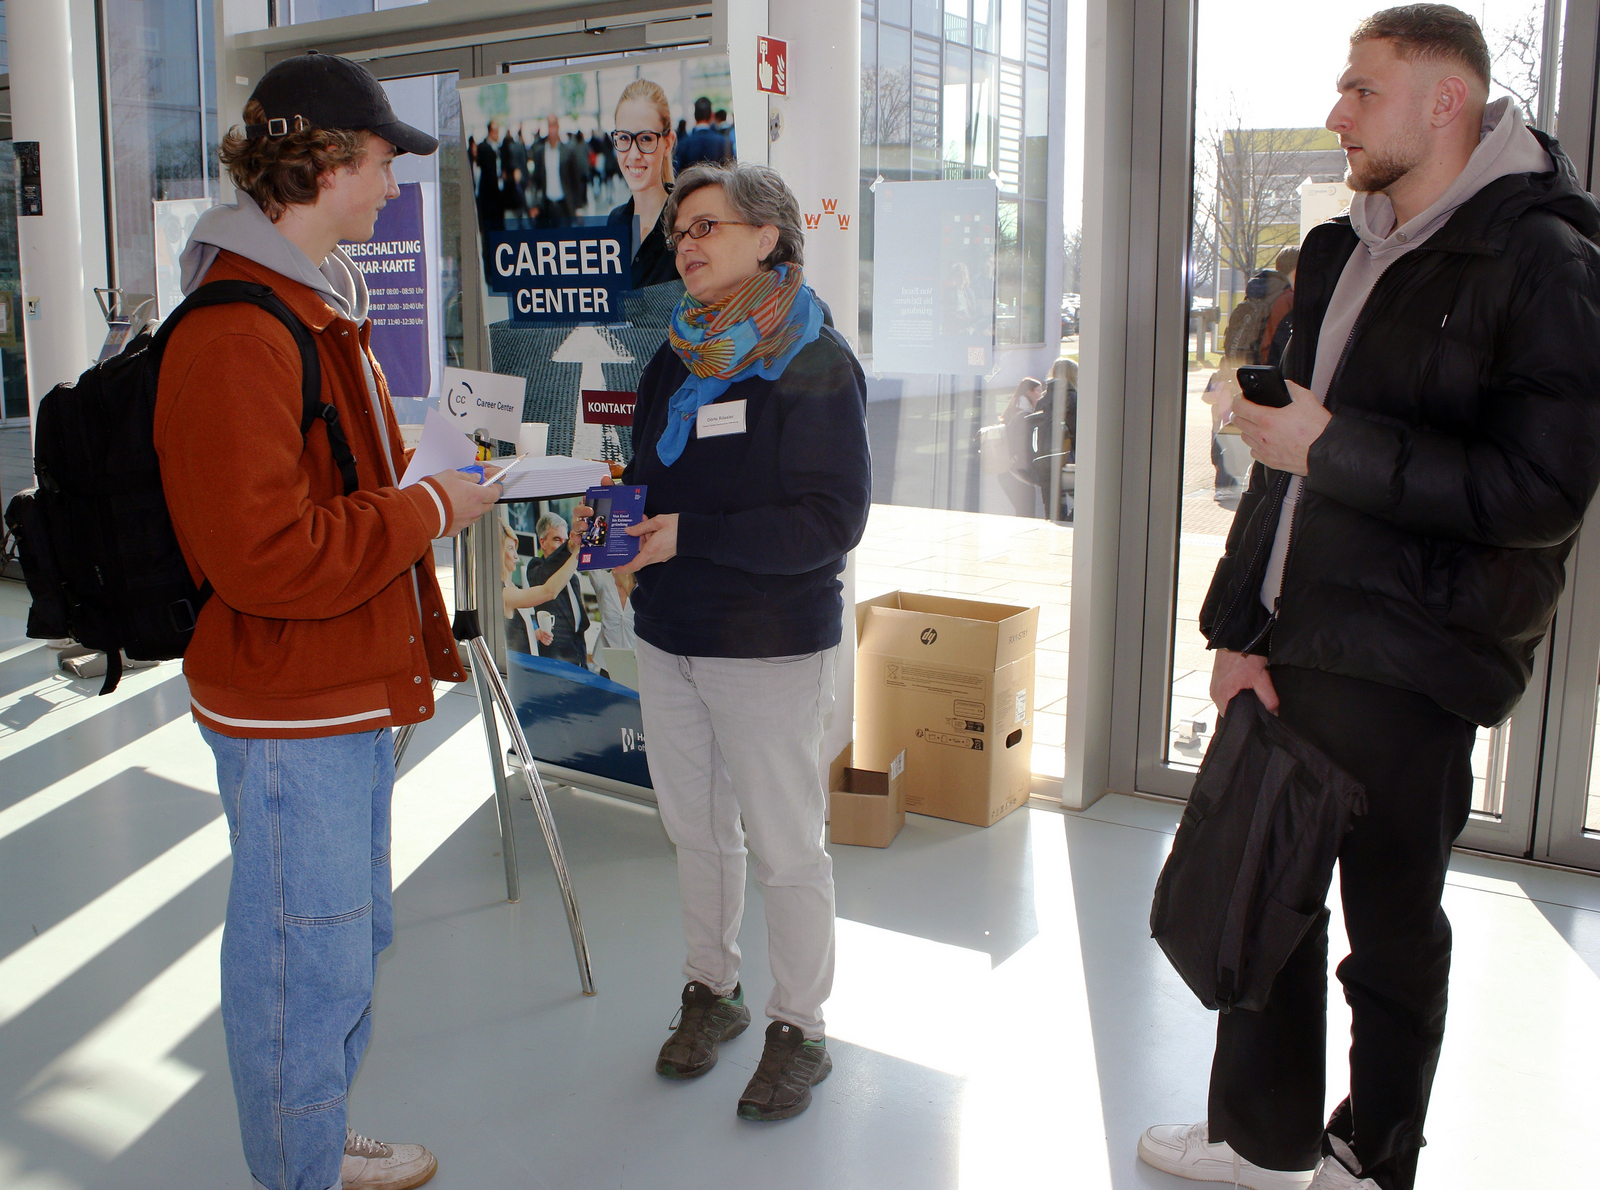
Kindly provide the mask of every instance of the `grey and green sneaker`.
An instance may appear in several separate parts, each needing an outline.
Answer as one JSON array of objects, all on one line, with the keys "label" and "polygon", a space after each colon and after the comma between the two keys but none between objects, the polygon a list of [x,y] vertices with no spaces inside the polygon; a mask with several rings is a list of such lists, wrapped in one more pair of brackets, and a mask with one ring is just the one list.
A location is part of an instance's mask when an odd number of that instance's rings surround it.
[{"label": "grey and green sneaker", "polygon": [[759,1121],[781,1120],[800,1114],[811,1104],[813,1086],[825,1079],[832,1069],[832,1062],[824,1039],[809,1042],[797,1027],[782,1021],[775,1021],[767,1028],[765,1047],[756,1071],[740,1099],[737,1111],[740,1118]]},{"label": "grey and green sneaker", "polygon": [[668,1078],[684,1080],[697,1077],[709,1071],[717,1062],[719,1044],[743,1033],[751,1021],[749,1010],[745,1005],[741,985],[736,985],[729,997],[718,996],[713,990],[698,982],[690,981],[683,990],[681,1007],[672,1027],[674,1031],[661,1049],[656,1066],[657,1073]]}]

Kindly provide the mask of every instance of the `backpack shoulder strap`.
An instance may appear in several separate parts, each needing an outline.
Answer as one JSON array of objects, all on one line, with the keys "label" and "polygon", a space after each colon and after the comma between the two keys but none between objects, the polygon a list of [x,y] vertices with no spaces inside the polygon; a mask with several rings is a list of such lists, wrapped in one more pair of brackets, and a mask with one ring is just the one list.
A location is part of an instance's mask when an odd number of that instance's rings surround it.
[{"label": "backpack shoulder strap", "polygon": [[341,473],[345,494],[351,496],[358,488],[356,462],[334,406],[321,400],[320,362],[315,341],[307,328],[269,286],[241,280],[222,280],[204,284],[196,290],[166,319],[156,335],[155,345],[160,351],[179,320],[192,309],[224,304],[243,303],[254,305],[272,314],[282,322],[297,344],[302,363],[302,407],[301,430],[303,437],[308,434],[313,423],[320,420],[325,423],[332,453]]}]

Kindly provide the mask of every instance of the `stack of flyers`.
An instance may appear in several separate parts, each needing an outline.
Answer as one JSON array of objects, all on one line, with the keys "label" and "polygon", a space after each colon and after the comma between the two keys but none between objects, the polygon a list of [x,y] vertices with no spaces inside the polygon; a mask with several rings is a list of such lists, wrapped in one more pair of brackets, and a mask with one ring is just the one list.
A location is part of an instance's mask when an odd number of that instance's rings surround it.
[{"label": "stack of flyers", "polygon": [[588,488],[583,501],[595,511],[580,541],[578,567],[580,571],[615,568],[624,565],[637,556],[640,548],[640,539],[626,533],[626,528],[645,520],[644,508],[647,488],[643,486],[608,485]]}]

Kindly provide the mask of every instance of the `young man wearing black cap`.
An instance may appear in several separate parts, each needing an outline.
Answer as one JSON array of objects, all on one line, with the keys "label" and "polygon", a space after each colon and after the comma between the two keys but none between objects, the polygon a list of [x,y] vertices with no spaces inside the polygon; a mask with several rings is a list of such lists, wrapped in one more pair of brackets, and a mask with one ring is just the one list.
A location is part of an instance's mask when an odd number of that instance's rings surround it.
[{"label": "young man wearing black cap", "polygon": [[422,1145],[386,1145],[357,1135],[346,1125],[346,1097],[368,1040],[376,957],[392,938],[388,818],[394,773],[391,728],[432,716],[432,682],[464,676],[432,565],[431,541],[475,521],[500,493],[450,471],[400,489],[406,458],[382,372],[371,353],[366,284],[338,243],[370,240],[379,208],[398,194],[390,163],[399,152],[432,153],[438,142],[397,120],[380,85],[362,67],[339,57],[311,54],[282,61],[264,76],[220,154],[239,192],[237,204],[203,214],[182,257],[185,292],[207,281],[242,280],[268,286],[315,339],[324,401],[333,405],[354,457],[355,489],[349,495],[324,424],[302,435],[302,361],[293,335],[272,313],[245,303],[199,308],[178,324],[164,355],[156,413],[156,441],[169,508],[191,572],[213,585],[183,663],[194,715],[215,756],[234,857],[222,954],[222,1012],[247,1164],[264,1190],[403,1190],[430,1180],[437,1162]]}]

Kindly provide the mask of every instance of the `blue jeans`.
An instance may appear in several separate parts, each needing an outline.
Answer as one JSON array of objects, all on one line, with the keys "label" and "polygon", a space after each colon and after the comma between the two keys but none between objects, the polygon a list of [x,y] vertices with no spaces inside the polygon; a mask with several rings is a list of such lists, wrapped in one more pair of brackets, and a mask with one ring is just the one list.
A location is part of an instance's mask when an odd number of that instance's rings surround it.
[{"label": "blue jeans", "polygon": [[217,759],[220,794],[230,831],[233,867],[221,956],[222,1014],[247,1164],[256,1181],[269,1190],[340,1190],[347,1094],[370,1036],[376,956],[391,942],[390,810],[394,775],[392,736],[388,729],[314,739],[237,739],[200,728]]}]

